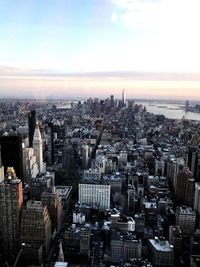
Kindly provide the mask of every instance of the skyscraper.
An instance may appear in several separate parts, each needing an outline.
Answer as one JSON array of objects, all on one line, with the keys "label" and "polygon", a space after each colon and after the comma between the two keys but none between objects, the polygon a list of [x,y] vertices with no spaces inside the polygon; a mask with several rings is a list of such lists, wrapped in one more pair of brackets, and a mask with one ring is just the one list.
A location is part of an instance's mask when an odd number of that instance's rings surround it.
[{"label": "skyscraper", "polygon": [[54,161],[54,147],[53,132],[53,124],[51,123],[49,123],[47,129],[47,163],[50,165],[52,165]]},{"label": "skyscraper", "polygon": [[26,208],[22,208],[21,231],[21,242],[23,242],[27,244],[31,243],[32,244],[42,244],[44,249],[44,253],[45,255],[48,251],[50,247],[51,233],[51,222],[47,207],[43,205],[41,201],[36,201],[28,200]]},{"label": "skyscraper", "polygon": [[18,176],[23,182],[23,161],[22,142],[22,137],[20,136],[1,136],[0,139],[1,151],[1,155],[2,165],[4,166],[4,170],[6,171],[8,167],[13,167],[15,170],[17,178]]},{"label": "skyscraper", "polygon": [[184,166],[183,170],[178,173],[176,181],[175,192],[175,196],[178,204],[181,205],[186,205],[190,207],[193,207],[194,193],[194,186],[195,184],[192,173],[189,170],[189,168],[185,167]]},{"label": "skyscraper", "polygon": [[33,139],[36,123],[36,112],[37,111],[33,110],[32,111],[28,113],[28,122],[29,138],[29,146],[32,147],[33,145]]},{"label": "skyscraper", "polygon": [[198,213],[196,214],[200,215],[200,183],[195,183],[195,195],[194,206],[194,210]]},{"label": "skyscraper", "polygon": [[126,98],[125,93],[126,93],[124,89],[122,91],[122,105],[125,106],[126,104]]},{"label": "skyscraper", "polygon": [[0,148],[0,182],[1,184],[4,180],[4,168],[2,164],[1,157],[1,146]]},{"label": "skyscraper", "polygon": [[197,222],[200,227],[200,183],[195,183],[195,192],[194,205],[194,209],[197,215]]},{"label": "skyscraper", "polygon": [[195,211],[191,210],[193,209],[185,206],[181,206],[183,207],[178,207],[176,211],[176,224],[181,227],[180,228],[184,236],[186,235],[191,236],[194,234],[195,228],[196,215]]},{"label": "skyscraper", "polygon": [[39,125],[37,123],[35,129],[35,130],[33,138],[33,145],[34,153],[36,157],[36,161],[38,165],[39,171],[39,172],[43,172],[43,154],[42,141],[41,134],[39,129]]},{"label": "skyscraper", "polygon": [[22,208],[23,202],[23,197],[22,184],[21,180],[17,178],[14,169],[11,167],[7,169],[6,177],[4,181],[0,183],[0,215],[1,213],[0,220],[0,231],[2,240],[4,256],[10,258],[14,257],[18,253],[20,237],[20,213]]},{"label": "skyscraper", "polygon": [[114,95],[111,95],[110,98],[110,102],[111,108],[115,106],[115,104]]},{"label": "skyscraper", "polygon": [[187,165],[191,170],[191,171],[193,174],[195,181],[196,182],[200,182],[200,151],[198,147],[196,146],[190,146],[188,150],[187,157]]},{"label": "skyscraper", "polygon": [[75,158],[74,148],[72,144],[69,139],[67,139],[64,141],[63,152],[63,156],[62,163],[63,169],[70,170],[68,169],[73,169],[74,167],[74,156]]}]

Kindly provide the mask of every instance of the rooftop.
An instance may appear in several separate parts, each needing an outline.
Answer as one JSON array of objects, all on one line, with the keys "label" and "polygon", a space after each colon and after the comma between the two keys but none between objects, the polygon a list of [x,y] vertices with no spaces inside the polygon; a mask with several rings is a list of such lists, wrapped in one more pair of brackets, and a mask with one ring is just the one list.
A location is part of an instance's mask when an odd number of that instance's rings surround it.
[{"label": "rooftop", "polygon": [[150,244],[158,251],[165,252],[173,252],[173,250],[174,250],[172,245],[170,245],[168,241],[164,240],[160,240],[157,238],[153,239],[149,239]]}]

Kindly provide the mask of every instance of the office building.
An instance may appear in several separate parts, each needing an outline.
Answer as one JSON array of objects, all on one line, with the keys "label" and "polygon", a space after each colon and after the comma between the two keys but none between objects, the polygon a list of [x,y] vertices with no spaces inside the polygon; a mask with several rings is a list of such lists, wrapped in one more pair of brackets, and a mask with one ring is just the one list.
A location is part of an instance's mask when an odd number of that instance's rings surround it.
[{"label": "office building", "polygon": [[17,178],[14,169],[10,167],[11,168],[7,168],[7,172],[6,175],[5,180],[0,183],[0,227],[1,239],[2,237],[3,251],[4,255],[11,258],[17,255],[19,249],[20,233],[20,215],[23,203],[23,197],[22,184],[21,180]]},{"label": "office building", "polygon": [[191,209],[193,208],[183,206],[182,207],[178,207],[176,211],[176,223],[180,228],[182,232],[183,236],[191,236],[194,234],[195,228],[196,214],[194,210]]},{"label": "office building", "polygon": [[47,172],[43,174],[38,174],[36,178],[32,178],[30,181],[30,195],[31,199],[40,200],[41,200],[41,196],[42,192],[47,191],[49,191],[54,192],[55,188],[55,176],[54,172]]},{"label": "office building", "polygon": [[48,165],[52,165],[54,162],[54,138],[53,129],[53,125],[52,123],[48,123],[47,132],[47,163]]},{"label": "office building", "polygon": [[36,112],[37,111],[33,110],[32,111],[28,113],[28,122],[29,138],[29,147],[33,147],[33,138],[35,130],[36,122]]},{"label": "office building", "polygon": [[93,206],[94,205],[98,205],[100,211],[105,211],[105,210],[110,208],[110,185],[104,184],[100,184],[84,183],[86,184],[81,183],[80,185],[79,183],[79,201],[82,203]]},{"label": "office building", "polygon": [[67,170],[68,172],[70,169],[74,169],[74,156],[75,158],[74,148],[72,144],[69,140],[70,139],[66,139],[64,142],[63,153],[62,163],[63,169]]},{"label": "office building", "polygon": [[19,266],[42,266],[43,260],[43,246],[41,243],[37,244],[31,243],[24,243],[23,246],[23,250],[20,256],[19,261]]},{"label": "office building", "polygon": [[188,166],[193,174],[193,176],[195,180],[195,182],[200,182],[200,151],[197,145],[195,144],[198,144],[199,140],[199,136],[197,135],[193,135],[191,143],[192,141],[195,145],[192,145],[188,148],[187,157],[187,162]]},{"label": "office building", "polygon": [[4,180],[5,175],[4,174],[4,166],[2,165],[1,156],[1,147],[0,149],[0,182],[1,184]]},{"label": "office building", "polygon": [[151,258],[152,258],[153,266],[158,267],[159,267],[166,266],[164,267],[170,266],[174,266],[174,250],[173,245],[170,245],[168,241],[160,239],[159,240],[157,236],[155,239],[149,239],[148,241],[148,245]]},{"label": "office building", "polygon": [[122,103],[123,107],[126,106],[126,92],[123,88],[122,93]]},{"label": "office building", "polygon": [[135,190],[134,186],[130,186],[130,184],[127,191],[127,213],[129,216],[133,216],[135,212]]},{"label": "office building", "polygon": [[37,176],[39,172],[38,165],[36,160],[36,156],[34,155],[34,151],[32,147],[28,148],[24,148],[23,151],[23,163],[24,181],[25,183],[29,184],[31,179],[36,177]]},{"label": "office building", "polygon": [[43,161],[43,148],[42,139],[40,131],[39,126],[37,123],[36,125],[33,137],[33,145],[34,153],[36,157],[36,161],[38,165],[39,171],[40,172],[42,173],[45,172],[45,169]]},{"label": "office building", "polygon": [[173,245],[174,249],[174,263],[177,264],[180,260],[181,254],[182,256],[183,246],[183,241],[182,232],[179,226],[170,225],[169,230],[169,241],[170,245]]},{"label": "office building", "polygon": [[117,232],[113,234],[111,240],[111,256],[110,261],[113,263],[118,263],[122,260],[128,260],[131,258],[140,259],[142,254],[142,244],[141,240],[136,238],[135,236],[118,233]]},{"label": "office building", "polygon": [[195,183],[195,190],[194,205],[194,209],[196,213],[197,225],[199,229],[200,227],[200,183]]},{"label": "office building", "polygon": [[44,206],[47,206],[51,222],[52,233],[56,230],[57,232],[61,226],[63,218],[63,208],[61,198],[58,193],[59,192],[52,192],[44,191],[41,196],[41,200]]},{"label": "office building", "polygon": [[72,226],[67,228],[65,231],[63,246],[63,250],[64,252],[65,258],[70,259],[74,259],[74,260],[81,257],[82,258],[89,259],[90,253],[90,244],[91,232],[91,228],[90,224],[86,224],[79,227],[74,224]]},{"label": "office building", "polygon": [[100,170],[96,168],[97,169],[92,169],[84,170],[83,175],[83,180],[100,180],[101,178],[101,172]]},{"label": "office building", "polygon": [[56,186],[56,193],[57,191],[61,199],[62,204],[65,214],[67,213],[69,209],[72,202],[72,193],[73,189],[72,186]]},{"label": "office building", "polygon": [[110,98],[110,104],[111,108],[115,107],[115,104],[114,95],[111,95]]},{"label": "office building", "polygon": [[82,145],[82,167],[83,169],[87,169],[89,161],[89,146],[87,145]]},{"label": "office building", "polygon": [[21,242],[27,244],[42,244],[43,246],[44,255],[47,253],[50,247],[51,235],[51,222],[47,207],[48,206],[43,206],[42,202],[41,201],[37,201],[29,200],[27,203],[26,207],[22,209],[21,228],[20,227],[21,238]]},{"label": "office building", "polygon": [[181,205],[185,205],[189,207],[193,207],[194,195],[194,189],[195,181],[194,181],[192,173],[189,170],[189,168],[185,167],[178,173],[176,181],[175,194],[177,204]]},{"label": "office building", "polygon": [[20,136],[1,136],[0,138],[1,152],[1,156],[2,164],[4,167],[4,171],[6,171],[8,167],[13,167],[16,173],[16,176],[20,178],[23,182],[23,161],[22,142],[22,137]]},{"label": "office building", "polygon": [[200,265],[200,248],[199,250],[200,246],[200,231],[198,228],[194,234],[192,241],[190,262],[190,266],[193,267],[199,267]]}]

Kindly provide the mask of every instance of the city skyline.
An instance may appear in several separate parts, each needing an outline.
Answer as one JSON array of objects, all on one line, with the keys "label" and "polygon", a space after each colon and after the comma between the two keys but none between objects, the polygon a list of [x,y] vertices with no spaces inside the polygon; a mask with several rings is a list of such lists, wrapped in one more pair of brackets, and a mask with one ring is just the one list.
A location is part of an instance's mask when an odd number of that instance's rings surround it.
[{"label": "city skyline", "polygon": [[124,88],[128,97],[163,98],[200,99],[198,91],[200,87],[200,57],[198,50],[200,39],[197,35],[200,19],[198,15],[200,4],[198,0],[146,0],[142,1],[136,0],[104,0],[92,2],[72,1],[59,0],[55,2],[45,0],[41,2],[37,0],[27,1],[23,0],[19,3],[10,0],[0,2],[0,10],[2,15],[0,19],[1,27],[0,32],[2,40],[0,44],[0,96],[37,97],[41,98],[52,97],[63,96],[86,97],[95,95],[104,97],[107,93],[119,95]]}]

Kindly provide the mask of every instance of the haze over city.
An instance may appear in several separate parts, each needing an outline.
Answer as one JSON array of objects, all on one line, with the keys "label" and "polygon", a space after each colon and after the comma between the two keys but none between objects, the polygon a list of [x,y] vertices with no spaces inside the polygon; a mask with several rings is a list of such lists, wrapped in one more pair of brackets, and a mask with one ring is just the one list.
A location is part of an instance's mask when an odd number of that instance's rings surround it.
[{"label": "haze over city", "polygon": [[1,37],[0,48],[0,96],[35,97],[43,98],[48,97],[72,97],[105,96],[108,92],[120,96],[122,88],[126,89],[127,97],[193,99],[200,99],[200,56],[199,51],[200,39],[197,34],[200,21],[199,13],[200,2],[196,0],[134,0],[68,1],[60,0],[54,1],[22,0],[18,2],[10,0],[2,0],[0,4],[1,16],[0,20],[1,26],[0,33]]}]

